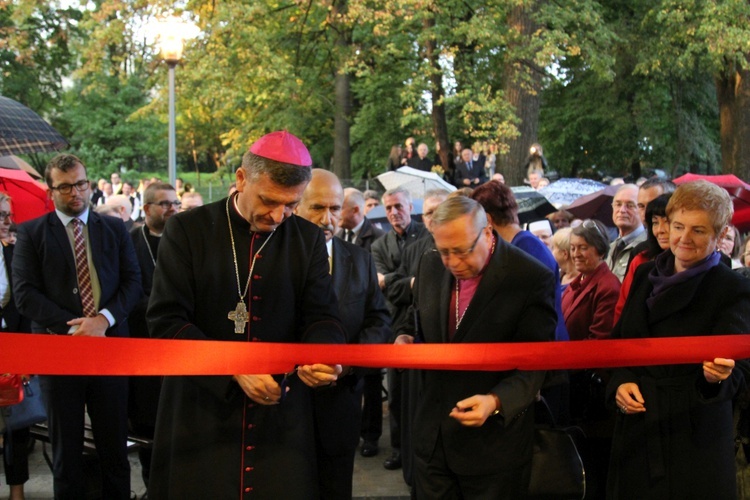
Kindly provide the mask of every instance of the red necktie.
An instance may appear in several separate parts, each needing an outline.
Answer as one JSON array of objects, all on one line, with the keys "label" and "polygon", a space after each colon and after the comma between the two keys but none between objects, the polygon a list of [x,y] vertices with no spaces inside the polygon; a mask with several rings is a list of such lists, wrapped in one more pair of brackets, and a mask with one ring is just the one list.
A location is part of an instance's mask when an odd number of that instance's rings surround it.
[{"label": "red necktie", "polygon": [[91,283],[90,271],[88,265],[86,250],[86,246],[83,233],[83,223],[79,219],[75,218],[70,221],[73,228],[75,244],[75,256],[78,279],[79,291],[83,309],[83,315],[87,317],[97,316]]}]

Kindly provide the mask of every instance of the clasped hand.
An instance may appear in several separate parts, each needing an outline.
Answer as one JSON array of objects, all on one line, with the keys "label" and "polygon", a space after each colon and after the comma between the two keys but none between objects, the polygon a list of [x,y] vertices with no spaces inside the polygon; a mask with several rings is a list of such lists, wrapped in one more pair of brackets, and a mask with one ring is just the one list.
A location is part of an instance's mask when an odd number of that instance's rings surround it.
[{"label": "clasped hand", "polygon": [[79,336],[87,336],[104,337],[109,326],[109,322],[103,314],[99,314],[92,317],[83,317],[74,319],[67,322],[67,325],[72,327],[77,325],[79,327],[70,335]]},{"label": "clasped hand", "polygon": [[449,416],[455,419],[464,426],[473,427],[478,427],[482,426],[489,416],[495,412],[497,404],[495,399],[490,395],[475,395],[466,399],[459,401],[449,414]]},{"label": "clasped hand", "polygon": [[[248,397],[258,404],[265,405],[278,404],[282,396],[280,384],[269,374],[248,374],[244,375],[234,375],[234,378]],[[329,385],[337,380],[342,371],[341,365],[312,364],[314,365],[303,365],[296,368],[296,373],[300,380],[308,386],[314,388]],[[289,392],[289,387],[284,387],[285,392]]]}]

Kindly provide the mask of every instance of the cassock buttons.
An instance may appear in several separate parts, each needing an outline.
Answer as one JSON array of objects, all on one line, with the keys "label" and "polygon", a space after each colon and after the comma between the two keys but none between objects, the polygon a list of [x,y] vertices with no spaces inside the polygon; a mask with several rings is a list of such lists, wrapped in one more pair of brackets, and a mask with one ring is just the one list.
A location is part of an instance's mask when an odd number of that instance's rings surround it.
[{"label": "cassock buttons", "polygon": [[248,424],[247,428],[249,429],[253,429],[254,427],[254,425],[252,424]]},{"label": "cassock buttons", "polygon": [[259,296],[254,296],[253,295],[252,300],[257,301],[261,299],[261,297]]},{"label": "cassock buttons", "polygon": [[246,451],[252,451],[254,448],[254,446],[247,446],[246,449]]},{"label": "cassock buttons", "polygon": [[251,492],[252,491],[252,487],[247,487],[243,490],[247,493]]},{"label": "cassock buttons", "polygon": [[260,317],[256,316],[252,316],[252,320],[255,321],[260,321]]},{"label": "cassock buttons", "polygon": [[253,277],[254,280],[258,280],[261,279],[261,276],[257,274],[256,273]]},{"label": "cassock buttons", "polygon": [[254,468],[249,466],[245,468],[245,472],[250,472],[254,470]]}]

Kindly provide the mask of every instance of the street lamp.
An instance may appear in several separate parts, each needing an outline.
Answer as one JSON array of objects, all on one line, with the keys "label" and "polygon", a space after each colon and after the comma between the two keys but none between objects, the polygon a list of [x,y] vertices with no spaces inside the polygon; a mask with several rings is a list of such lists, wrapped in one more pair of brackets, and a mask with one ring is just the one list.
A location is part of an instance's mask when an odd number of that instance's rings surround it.
[{"label": "street lamp", "polygon": [[176,148],[175,125],[175,68],[182,56],[184,42],[183,33],[184,23],[178,18],[173,17],[161,23],[160,35],[159,38],[161,48],[162,56],[169,68],[169,144],[168,171],[170,184],[174,186],[176,182]]}]

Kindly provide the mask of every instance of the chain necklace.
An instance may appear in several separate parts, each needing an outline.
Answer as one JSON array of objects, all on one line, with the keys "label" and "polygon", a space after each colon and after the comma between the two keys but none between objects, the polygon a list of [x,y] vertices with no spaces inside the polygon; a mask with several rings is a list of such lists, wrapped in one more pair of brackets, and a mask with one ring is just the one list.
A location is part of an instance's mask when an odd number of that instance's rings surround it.
[{"label": "chain necklace", "polygon": [[235,243],[229,208],[229,203],[232,198],[227,198],[226,208],[226,212],[230,235],[235,273],[236,277],[237,291],[239,299],[236,308],[228,313],[228,319],[234,322],[236,334],[242,334],[245,330],[245,326],[249,320],[249,316],[244,299],[248,292],[250,283],[257,257],[274,234],[275,229],[266,239],[253,257],[244,291],[241,286]]},{"label": "chain necklace", "polygon": [[148,240],[146,232],[146,225],[144,224],[145,225],[141,226],[142,230],[142,234],[151,259],[154,266],[155,268],[156,264],[156,261]]},{"label": "chain necklace", "polygon": [[[459,302],[460,294],[459,281],[458,277],[455,281],[455,294],[456,298],[455,303],[455,308],[456,330],[457,330],[467,311],[469,306],[467,305],[466,309],[464,309],[463,313],[459,315],[459,308],[460,310]],[[491,245],[490,256],[494,255],[496,241],[493,235],[492,247]],[[485,272],[483,268],[482,273]]]}]

